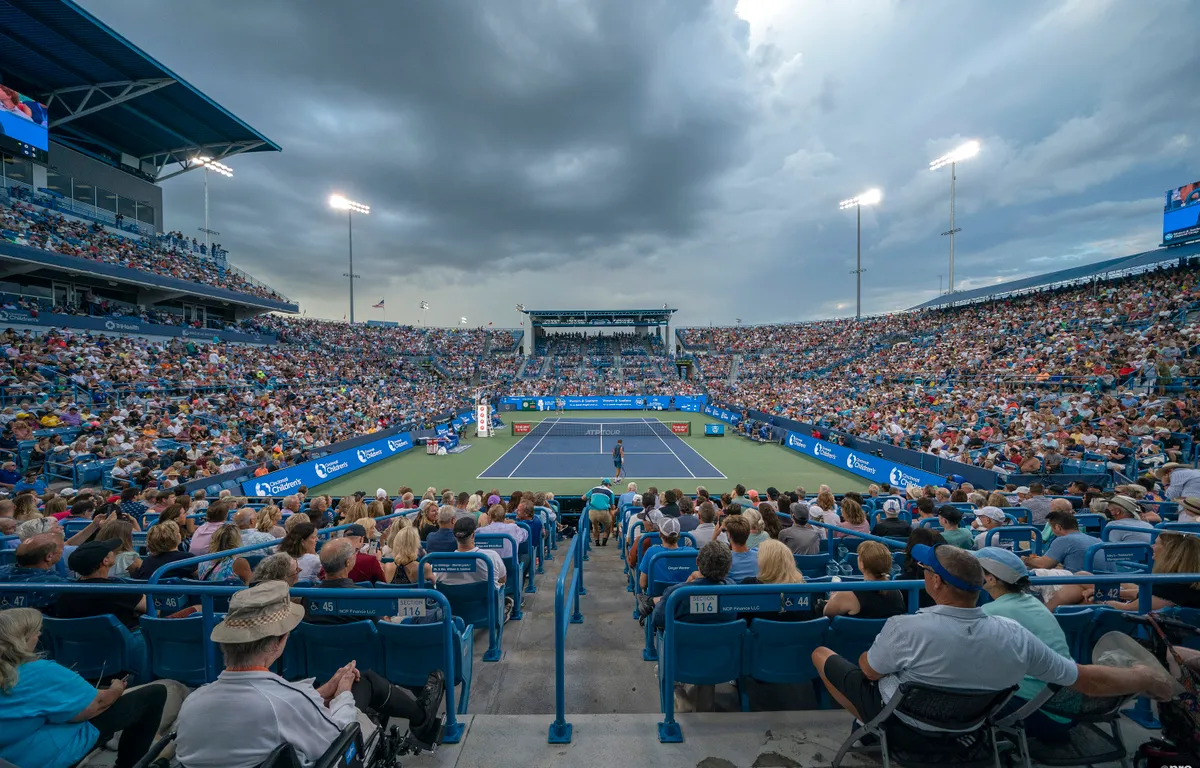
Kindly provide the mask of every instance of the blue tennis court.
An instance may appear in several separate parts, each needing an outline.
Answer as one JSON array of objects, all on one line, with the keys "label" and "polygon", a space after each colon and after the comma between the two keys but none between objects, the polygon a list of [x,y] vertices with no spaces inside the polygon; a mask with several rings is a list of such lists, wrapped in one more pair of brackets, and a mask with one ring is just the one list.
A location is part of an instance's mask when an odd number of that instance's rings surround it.
[{"label": "blue tennis court", "polygon": [[612,453],[618,439],[622,440],[625,451],[625,473],[634,478],[677,479],[726,479],[724,475],[697,451],[672,432],[669,425],[653,418],[610,420],[590,420],[553,418],[534,424],[527,434],[476,478],[541,479],[594,478],[614,476]]}]

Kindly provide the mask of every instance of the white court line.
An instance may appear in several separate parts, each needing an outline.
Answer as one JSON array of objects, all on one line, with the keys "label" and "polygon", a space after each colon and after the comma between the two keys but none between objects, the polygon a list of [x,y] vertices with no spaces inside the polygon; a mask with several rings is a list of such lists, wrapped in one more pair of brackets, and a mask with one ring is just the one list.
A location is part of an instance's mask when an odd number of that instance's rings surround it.
[{"label": "white court line", "polygon": [[[551,427],[546,430],[546,432],[521,460],[507,477],[507,479],[512,479],[515,473],[529,456],[536,452],[537,448],[541,443],[549,434],[552,430],[553,423]],[[555,418],[555,423],[558,421]],[[543,420],[542,424],[545,424]]]},{"label": "white court line", "polygon": [[[586,455],[590,456],[601,455],[591,451],[581,452],[542,451],[537,455]],[[625,456],[672,455],[668,452],[630,452],[626,451]]]},{"label": "white court line", "polygon": [[[510,479],[529,480],[545,480],[549,481],[558,480],[588,480],[595,483],[595,475],[579,476],[534,477],[524,476]],[[688,480],[692,479],[707,480],[728,479],[725,475],[715,476],[693,476],[689,477],[667,477],[649,478],[653,480]],[[486,478],[481,475],[476,478],[478,480],[488,480],[505,479],[493,477]]]},{"label": "white court line", "polygon": [[[688,472],[692,479],[698,479],[697,477],[675,452],[663,438],[662,436],[655,433],[655,435],[678,461],[681,466]],[[644,418],[641,420],[649,426],[650,421]],[[654,420],[661,424],[664,422],[656,420]]]},{"label": "white court line", "polygon": [[483,479],[482,475],[488,471],[497,463],[504,459],[507,454],[520,446],[530,435],[526,434],[521,437],[517,442],[503,453],[487,467],[483,471],[476,479]]}]

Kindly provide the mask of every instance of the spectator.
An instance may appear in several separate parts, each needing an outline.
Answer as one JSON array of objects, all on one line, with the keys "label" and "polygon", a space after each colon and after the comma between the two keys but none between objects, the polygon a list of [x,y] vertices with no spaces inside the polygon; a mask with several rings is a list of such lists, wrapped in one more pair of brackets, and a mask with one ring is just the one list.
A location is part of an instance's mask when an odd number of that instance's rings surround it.
[{"label": "spectator", "polygon": [[354,561],[347,577],[356,583],[361,582],[368,582],[373,583],[390,581],[381,562],[382,554],[376,545],[371,545],[374,549],[374,554],[361,551],[367,542],[368,537],[365,527],[360,524],[352,524],[343,531],[343,539],[350,542],[355,552]]},{"label": "spectator", "polygon": [[780,531],[779,541],[785,544],[794,555],[814,555],[820,552],[822,538],[819,532],[809,525],[809,506],[805,501],[791,502],[790,511],[793,525]]},{"label": "spectator", "polygon": [[[731,550],[719,541],[709,541],[697,554],[697,572],[692,574],[686,582],[668,586],[656,601],[652,616],[653,626],[661,631],[665,627],[667,601],[673,591],[686,584],[701,586],[712,586],[737,583],[728,576],[733,560]],[[698,623],[725,621],[724,617],[716,615],[691,614],[689,607],[683,601],[676,605],[676,619]],[[750,575],[757,575],[757,563],[755,573]]]},{"label": "spectator", "polygon": [[[323,579],[317,586],[323,589],[356,589],[356,582],[348,576],[354,564],[356,552],[354,544],[343,538],[331,540],[322,547],[319,557],[322,565]],[[314,614],[311,609],[312,604],[305,602],[305,622],[311,624],[336,625],[360,621],[361,617]]]},{"label": "spectator", "polygon": [[[906,601],[902,592],[891,590],[881,591],[833,591],[823,609],[823,615],[830,618],[841,615],[867,619],[885,619],[906,613]],[[857,552],[858,564],[865,581],[873,582],[888,581],[893,564],[892,556],[887,546],[878,542],[866,541],[859,545]]]},{"label": "spectator", "polygon": [[[178,550],[182,540],[179,527],[174,521],[170,520],[152,525],[146,533],[146,545],[150,555],[142,559],[139,566],[131,575],[136,579],[147,580],[162,566],[191,558],[192,554]],[[189,565],[167,571],[164,576],[171,575],[189,578],[196,578],[196,565]]]},{"label": "spectator", "polygon": [[[529,533],[525,529],[513,522],[507,520],[505,506],[499,504],[490,506],[488,512],[490,522],[477,529],[476,534],[506,534],[516,541],[518,545],[528,539]],[[499,555],[506,560],[512,558],[514,554],[512,542],[505,538],[502,543]],[[528,553],[524,558],[528,563]]]},{"label": "spectator", "polygon": [[[1060,655],[1015,621],[1002,621],[975,607],[985,578],[979,563],[972,555],[954,546],[916,546],[913,553],[924,572],[926,587],[938,607],[889,619],[869,650],[855,663],[822,646],[812,652],[813,663],[828,691],[840,705],[864,723],[879,715],[902,683],[910,682],[947,688],[1000,691],[1019,684],[1026,674],[1051,684],[1068,686],[1088,696],[1147,694],[1163,700],[1171,697],[1171,679],[1142,666],[1126,668],[1078,665]],[[922,723],[898,714],[907,725],[921,731]],[[990,661],[985,666],[977,663],[981,653]]]},{"label": "spectator", "polygon": [[459,516],[457,510],[440,509],[438,513],[438,529],[430,533],[425,542],[425,549],[429,552],[454,552],[457,548],[457,541],[454,536],[454,525]]},{"label": "spectator", "polygon": [[[454,532],[458,546],[457,553],[481,553],[492,561],[493,585],[498,589],[506,582],[507,570],[504,561],[494,549],[482,550],[475,546],[476,525],[470,518],[461,518],[455,521]],[[471,583],[487,580],[487,567],[478,563],[473,571],[453,571],[445,573],[441,578],[441,583],[449,585]]]},{"label": "spectator", "polygon": [[912,522],[912,528],[918,528],[923,527],[922,523],[927,520],[933,520],[938,517],[933,499],[926,497],[922,497],[916,500],[916,509],[917,515]]},{"label": "spectator", "polygon": [[698,548],[702,548],[707,543],[712,540],[717,531],[716,522],[716,508],[710,500],[699,504],[697,517],[699,522],[691,532]]},{"label": "spectator", "polygon": [[1089,547],[1102,543],[1096,537],[1080,532],[1078,523],[1072,511],[1053,511],[1045,518],[1055,537],[1044,554],[1040,556],[1032,554],[1024,557],[1025,565],[1034,568],[1054,568],[1061,567],[1074,573],[1085,571],[1110,571],[1102,552],[1098,554],[1093,563],[1085,563],[1085,554]]},{"label": "spectator", "polygon": [[255,522],[255,530],[268,535],[272,539],[281,539],[286,535],[286,531],[281,524],[282,518],[282,511],[276,506],[269,504],[257,511]]},{"label": "spectator", "polygon": [[[69,580],[59,572],[57,565],[63,556],[64,546],[61,536],[50,533],[40,533],[22,540],[15,553],[15,564],[0,566],[0,583],[65,583]],[[53,593],[35,593],[27,594],[27,606],[37,609],[51,616],[56,615],[54,609],[56,597]]]},{"label": "spectator", "polygon": [[664,492],[664,503],[659,512],[666,517],[674,518],[678,518],[680,514],[680,510],[677,503],[678,497],[675,491],[669,489]]},{"label": "spectator", "polygon": [[[403,584],[417,584],[419,573],[422,567],[419,561],[421,556],[421,542],[416,530],[410,526],[406,526],[397,532],[392,542],[395,573],[390,583]],[[429,562],[423,565],[426,584],[432,585],[435,581],[435,575]],[[450,513],[452,520],[454,513]]]},{"label": "spectator", "polygon": [[[660,535],[660,543],[651,545],[641,557],[637,565],[639,584],[642,592],[638,597],[645,597],[651,575],[650,568],[650,560],[653,555],[659,552],[666,552],[679,550],[680,526],[678,519],[663,516],[659,513],[658,524]],[[653,576],[655,581],[662,584],[668,584],[684,580],[681,578],[674,578],[667,567],[667,560],[662,559],[655,563]]]},{"label": "spectator", "polygon": [[724,523],[723,527],[732,551],[732,563],[727,576],[737,582],[757,574],[757,554],[748,549],[746,545],[750,532],[750,525],[743,515],[729,517]]},{"label": "spectator", "polygon": [[[371,670],[359,670],[352,660],[323,685],[314,689],[311,681],[289,682],[267,670],[281,657],[291,632],[304,617],[304,609],[290,602],[286,585],[270,580],[233,595],[227,617],[212,631],[212,640],[220,644],[226,667],[215,682],[201,687],[184,701],[177,723],[177,758],[189,768],[255,768],[281,743],[292,744],[306,765],[315,762],[338,737],[342,729],[357,719],[361,710],[375,710],[385,719],[392,717],[407,720],[413,737],[427,749],[440,741],[440,719],[437,714],[444,694],[444,675],[440,669],[431,674],[419,696],[391,684]],[[236,742],[213,738],[213,733],[238,733]]]},{"label": "spectator", "polygon": [[899,519],[900,503],[894,499],[887,499],[883,505],[884,518],[880,520],[870,532],[873,535],[881,537],[893,537],[906,539],[911,531],[910,524]]},{"label": "spectator", "polygon": [[943,529],[942,534],[944,542],[963,549],[974,550],[974,538],[969,531],[960,529],[959,525],[963,516],[961,511],[947,503],[938,507],[938,518]]},{"label": "spectator", "polygon": [[763,528],[762,516],[757,508],[750,508],[743,511],[742,518],[750,525],[750,533],[745,544],[746,548],[751,550],[756,549],[761,542],[770,538]]},{"label": "spectator", "polygon": [[974,538],[974,549],[981,550],[988,546],[986,542],[988,532],[1007,524],[1007,518],[1002,509],[990,505],[983,507],[976,512],[976,521],[981,531]]},{"label": "spectator", "polygon": [[[1164,531],[1154,541],[1154,561],[1152,572],[1156,574],[1183,574],[1200,573],[1200,537],[1182,532],[1168,532]],[[1153,584],[1152,589],[1151,609],[1156,611],[1176,607],[1195,609],[1200,608],[1200,580],[1189,583],[1175,583]],[[1121,585],[1121,601],[1106,601],[1105,605],[1123,611],[1141,611],[1136,585]],[[1083,587],[1081,597],[1082,601],[1091,601],[1093,594],[1092,587]],[[1069,600],[1072,596],[1064,596],[1058,601],[1058,605],[1069,604],[1063,600]]]},{"label": "spectator", "polygon": [[223,527],[226,523],[229,506],[229,502],[220,499],[211,504],[206,511],[206,522],[198,528],[192,536],[189,551],[195,556],[209,553],[211,540],[214,534]]},{"label": "spectator", "polygon": [[[252,570],[246,558],[232,554],[228,554],[223,557],[203,562],[197,566],[197,572],[200,580],[218,582],[240,579],[243,584],[248,584],[252,575]],[[243,544],[238,526],[228,522],[212,535],[209,548],[209,554],[217,554],[240,548]]]},{"label": "spectator", "polygon": [[1027,488],[1027,494],[1022,500],[1021,506],[1031,511],[1032,525],[1039,526],[1044,525],[1048,514],[1051,510],[1051,500],[1044,496],[1044,487],[1039,483],[1034,482]]},{"label": "spectator", "polygon": [[[59,618],[82,618],[94,616],[112,615],[130,631],[136,643],[129,656],[135,660],[144,654],[144,642],[139,631],[139,617],[146,612],[146,599],[144,595],[133,593],[91,593],[74,592],[59,594],[54,614]],[[69,568],[79,575],[78,584],[98,584],[123,583],[118,579],[108,577],[116,559],[116,552],[120,547],[121,541],[115,539],[91,541],[79,546],[69,559]]]},{"label": "spectator", "polygon": [[252,576],[251,587],[264,582],[275,580],[284,582],[289,588],[297,583],[299,574],[297,562],[286,553],[278,552],[265,558],[255,566]]},{"label": "spectator", "polygon": [[262,532],[257,529],[257,514],[255,510],[249,507],[244,507],[233,514],[232,523],[238,528],[243,546],[271,543],[277,540],[268,532]]},{"label": "spectator", "polygon": [[[279,547],[279,551],[287,554],[296,560],[299,574],[299,580],[315,583],[319,580],[319,575],[321,564],[316,554],[317,534],[316,528],[312,523],[305,521],[299,521],[289,529]],[[292,520],[287,521],[291,524]]]},{"label": "spectator", "polygon": [[[984,573],[984,588],[993,600],[981,606],[985,614],[1011,619],[1029,631],[1058,655],[1066,659],[1071,659],[1070,649],[1064,632],[1048,608],[1029,592],[1029,571],[1019,557],[1011,551],[997,547],[984,547],[975,554]],[[1072,722],[1059,716],[1037,711],[1023,721],[1028,735],[1048,743],[1060,743],[1067,739]],[[1042,692],[1046,685],[1035,677],[1026,675],[1021,681],[1013,698],[1005,708],[1005,713],[1013,713]]]},{"label": "spectator", "polygon": [[151,684],[127,691],[124,679],[113,680],[107,688],[98,689],[74,672],[53,661],[41,659],[36,651],[42,628],[42,615],[30,608],[14,608],[0,612],[0,721],[5,723],[5,735],[0,738],[0,758],[17,765],[45,768],[68,768],[81,762],[89,752],[105,744],[120,731],[115,768],[131,768],[147,754],[154,740],[167,698],[167,690],[162,684]]},{"label": "spectator", "polygon": [[129,577],[132,573],[140,568],[141,559],[133,545],[133,523],[126,519],[107,519],[100,528],[97,534],[97,540],[116,540],[120,542],[120,547],[115,551],[116,558],[112,568],[113,573],[120,578]]},{"label": "spectator", "polygon": [[1126,542],[1151,543],[1151,535],[1150,531],[1155,530],[1151,524],[1141,519],[1142,513],[1140,505],[1132,498],[1122,495],[1117,495],[1110,498],[1106,510],[1113,523],[1117,523],[1123,528],[1135,527],[1145,529],[1146,533],[1130,530],[1126,530],[1114,528],[1108,535],[1108,541],[1116,543]]},{"label": "spectator", "polygon": [[680,512],[679,518],[681,533],[689,533],[694,531],[700,524],[700,520],[696,513],[695,505],[692,499],[685,497],[678,499],[678,505]]},{"label": "spectator", "polygon": [[1200,497],[1200,470],[1174,462],[1168,462],[1153,473],[1164,485],[1166,498],[1176,500],[1185,497]]},{"label": "spectator", "polygon": [[600,485],[593,488],[583,495],[591,525],[591,535],[596,546],[606,546],[613,529],[613,520],[612,509],[615,502],[613,493],[610,488],[611,481],[605,477]]},{"label": "spectator", "polygon": [[[853,499],[844,498],[841,505],[841,519],[840,527],[862,533],[870,533],[870,528],[866,516],[860,504]],[[841,532],[835,532],[834,535],[839,538],[848,535]]]}]

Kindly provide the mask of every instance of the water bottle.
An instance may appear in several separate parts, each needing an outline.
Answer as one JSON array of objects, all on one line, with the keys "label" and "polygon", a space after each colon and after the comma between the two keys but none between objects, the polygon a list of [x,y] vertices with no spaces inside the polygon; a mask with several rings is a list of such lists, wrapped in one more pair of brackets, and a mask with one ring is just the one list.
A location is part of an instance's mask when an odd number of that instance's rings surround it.
[{"label": "water bottle", "polygon": [[840,569],[837,563],[831,559],[826,566],[826,570],[827,576],[835,577],[840,574]]}]

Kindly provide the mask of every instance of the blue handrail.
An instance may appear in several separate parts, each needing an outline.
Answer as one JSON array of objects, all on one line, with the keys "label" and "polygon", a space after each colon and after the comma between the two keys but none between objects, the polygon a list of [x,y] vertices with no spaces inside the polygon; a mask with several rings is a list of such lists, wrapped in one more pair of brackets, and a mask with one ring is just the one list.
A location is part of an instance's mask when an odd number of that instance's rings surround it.
[{"label": "blue handrail", "polygon": [[[258,543],[216,553],[210,553],[163,565],[153,572],[147,582],[147,586],[157,585],[166,573],[202,563],[222,559],[231,555],[236,555],[277,546],[281,540],[270,540],[272,541]],[[147,601],[147,615],[151,617],[157,617],[157,610],[152,601]],[[176,594],[180,591],[179,586],[173,586],[172,592]],[[196,593],[189,585],[187,590],[189,594]]]},{"label": "blue handrail", "polygon": [[[292,588],[289,593],[295,597],[338,601],[360,599],[375,600],[394,597],[398,599],[421,598],[435,601],[442,610],[442,628],[444,651],[443,663],[446,679],[453,682],[457,668],[454,647],[454,622],[448,600],[436,590],[431,589],[380,585],[373,589]],[[132,590],[149,595],[176,593],[179,589],[178,585],[141,584],[16,583],[5,583],[4,592],[118,593],[127,594]],[[213,609],[213,597],[229,597],[246,587],[233,585],[225,586],[188,586],[188,591],[201,596],[204,643],[208,651],[206,655],[206,678],[211,680],[215,679],[215,645],[208,639],[217,622]],[[446,720],[443,741],[447,743],[457,743],[463,735],[463,724],[457,721],[454,686],[448,683],[445,690]],[[152,604],[154,600],[147,600],[147,607]]]},{"label": "blue handrail", "polygon": [[[576,535],[570,546],[556,583],[555,602],[555,719],[549,727],[548,744],[566,744],[572,741],[573,725],[565,720],[565,648],[568,625],[583,623],[583,616],[579,609],[579,597],[586,594],[583,579],[584,564],[587,549],[590,545],[590,520],[586,507],[580,515]],[[571,610],[568,614],[568,600]],[[568,573],[571,577],[568,586]]]},{"label": "blue handrail", "polygon": [[[735,585],[685,585],[676,589],[666,598],[663,652],[660,656],[660,673],[667,685],[673,682],[675,658],[670,650],[673,646],[676,622],[675,613],[680,602],[695,595],[723,595],[768,594],[807,594],[840,591],[868,591],[901,590],[908,594],[909,611],[915,611],[916,597],[924,585],[924,581],[903,581]],[[1030,580],[1033,585],[1098,585],[1132,583],[1138,587],[1138,612],[1144,614],[1152,610],[1152,586],[1159,583],[1194,583],[1198,574],[1137,574],[1123,573],[1077,576],[1035,577]],[[664,720],[658,723],[659,742],[674,743],[682,741],[682,732],[674,717],[674,696],[663,696]]]},{"label": "blue handrail", "polygon": [[[515,536],[507,533],[477,533],[475,537],[476,546],[481,549],[503,549],[499,546],[490,546],[494,544],[503,544],[506,539],[511,549],[511,555],[506,558],[501,556],[509,573],[506,578],[515,580],[514,599],[514,605],[510,620],[522,620],[523,616],[521,605],[523,598],[523,581],[524,575],[520,566],[518,551],[518,544]],[[507,582],[504,588],[507,592]]]},{"label": "blue handrail", "polygon": [[[864,541],[872,541],[880,543],[893,549],[904,550],[908,543],[903,540],[877,536],[834,525],[824,523],[809,519],[809,525],[814,527],[823,528],[830,532],[842,533],[844,538],[855,538]],[[829,554],[836,559],[838,538],[828,533],[826,539]]]}]

